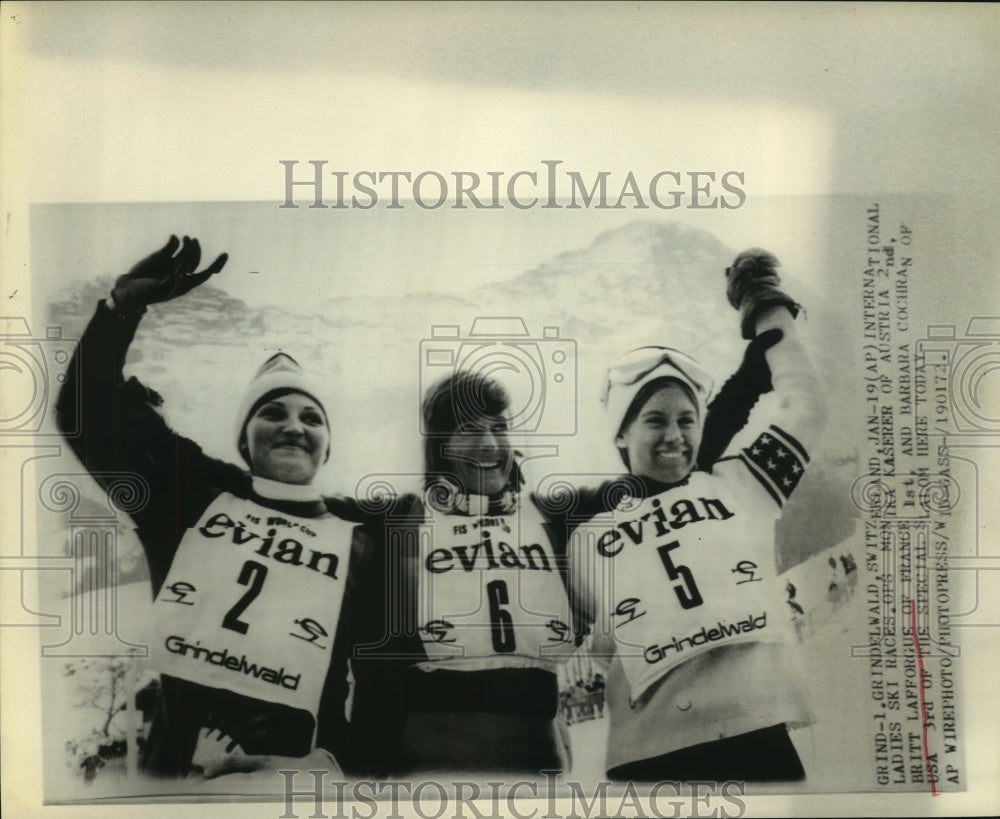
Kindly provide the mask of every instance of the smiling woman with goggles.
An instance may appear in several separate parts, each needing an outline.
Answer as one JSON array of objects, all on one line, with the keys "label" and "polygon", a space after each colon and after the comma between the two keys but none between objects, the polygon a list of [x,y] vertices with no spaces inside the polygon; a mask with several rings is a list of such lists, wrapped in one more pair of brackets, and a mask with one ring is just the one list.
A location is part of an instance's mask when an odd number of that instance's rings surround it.
[{"label": "smiling woman with goggles", "polygon": [[633,349],[623,354],[608,368],[603,399],[607,401],[607,396],[614,385],[629,386],[644,380],[663,364],[669,365],[679,371],[685,380],[689,382],[696,392],[706,396],[712,391],[713,380],[695,359],[674,348],[654,345],[648,345]]},{"label": "smiling woman with goggles", "polygon": [[[611,718],[606,756],[607,776],[615,780],[798,780],[806,775],[788,731],[812,722],[804,679],[798,673],[777,579],[775,523],[808,464],[825,416],[818,379],[792,323],[798,307],[781,290],[774,257],[762,251],[747,251],[727,271],[727,296],[741,314],[741,334],[752,339],[741,367],[708,406],[713,380],[695,359],[670,347],[648,346],[634,349],[614,361],[606,371],[603,400],[608,430],[629,473],[621,482],[624,492],[598,491],[603,499],[570,542],[571,592],[585,620],[593,619],[595,656],[612,657],[605,690]],[[735,428],[743,427],[757,437],[732,457],[722,457]],[[757,396],[773,389],[777,399],[760,415],[749,415]],[[759,583],[739,584],[737,565],[753,565]]]},{"label": "smiling woman with goggles", "polygon": [[617,437],[634,402],[646,384],[663,379],[670,379],[680,382],[689,392],[698,409],[698,421],[704,423],[708,397],[713,387],[713,379],[693,358],[673,348],[660,346],[644,346],[627,352],[615,361],[607,370],[602,400],[611,438]]}]

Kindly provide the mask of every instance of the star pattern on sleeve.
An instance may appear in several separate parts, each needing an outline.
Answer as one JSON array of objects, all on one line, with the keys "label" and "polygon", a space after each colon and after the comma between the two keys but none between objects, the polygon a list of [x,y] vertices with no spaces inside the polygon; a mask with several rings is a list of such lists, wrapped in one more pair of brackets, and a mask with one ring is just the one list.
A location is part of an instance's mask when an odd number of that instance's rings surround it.
[{"label": "star pattern on sleeve", "polygon": [[763,433],[748,447],[741,451],[740,457],[747,465],[754,476],[772,496],[779,506],[783,506],[799,483],[809,459],[805,450],[796,439],[773,424],[767,432]]}]

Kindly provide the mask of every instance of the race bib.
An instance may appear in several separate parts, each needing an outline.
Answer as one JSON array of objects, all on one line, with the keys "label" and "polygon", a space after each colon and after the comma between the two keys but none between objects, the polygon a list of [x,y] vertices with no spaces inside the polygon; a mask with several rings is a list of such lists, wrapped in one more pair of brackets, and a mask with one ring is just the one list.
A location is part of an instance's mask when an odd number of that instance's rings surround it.
[{"label": "race bib", "polygon": [[154,602],[148,628],[151,662],[158,671],[183,679],[316,713],[328,669],[345,587],[353,525],[338,518],[298,518],[225,493],[215,500],[182,539],[165,581]]},{"label": "race bib", "polygon": [[481,516],[431,515],[422,532],[418,573],[418,605],[419,631],[429,661],[424,668],[448,667],[472,670],[502,667],[537,667],[551,669],[567,658],[574,648],[568,600],[556,558],[537,512],[532,508],[511,515]]},{"label": "race bib", "polygon": [[[603,623],[611,629],[634,700],[672,668],[714,647],[739,643],[788,640],[790,630],[777,588],[774,552],[774,515],[755,515],[736,499],[712,496],[713,482],[694,476],[688,484],[645,499],[626,499],[613,514],[596,519],[576,530],[572,554],[586,554],[593,565],[595,583],[603,589],[599,597],[606,602]],[[579,538],[587,542],[582,551]]]}]

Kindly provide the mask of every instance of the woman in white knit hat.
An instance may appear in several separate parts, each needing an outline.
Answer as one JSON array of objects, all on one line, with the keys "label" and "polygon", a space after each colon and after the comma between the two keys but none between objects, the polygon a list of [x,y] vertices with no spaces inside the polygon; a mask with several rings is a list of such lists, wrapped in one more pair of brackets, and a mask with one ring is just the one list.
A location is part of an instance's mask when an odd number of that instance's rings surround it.
[{"label": "woman in white knit hat", "polygon": [[354,524],[331,514],[312,481],[330,456],[329,405],[322,400],[318,387],[291,356],[281,353],[268,359],[248,385],[237,410],[234,437],[250,471],[207,457],[195,443],[172,432],[154,407],[160,397],[122,373],[127,349],[148,305],[179,297],[223,268],[225,254],[199,273],[200,248],[196,239],[172,239],[117,280],[110,296],[99,304],[70,365],[56,408],[64,431],[83,413],[83,431],[66,439],[100,484],[109,485],[124,472],[147,484],[149,503],[131,514],[147,558],[155,598],[147,636],[151,666],[161,673],[159,697],[143,750],[143,769],[152,775],[211,776],[231,771],[248,771],[310,755],[309,765],[334,769],[345,737],[346,647],[335,638],[347,604],[351,561],[364,544]]},{"label": "woman in white knit hat", "polygon": [[794,646],[776,577],[774,523],[801,478],[824,422],[824,409],[818,379],[793,325],[799,308],[780,288],[776,259],[762,250],[742,252],[726,273],[729,301],[741,311],[743,336],[764,351],[765,367],[757,367],[757,394],[772,388],[780,401],[771,418],[750,417],[755,441],[735,456],[697,465],[712,380],[696,361],[674,349],[648,346],[624,355],[608,369],[604,400],[609,432],[629,473],[616,492],[601,492],[607,502],[576,529],[571,548],[573,588],[582,606],[595,620],[595,647],[611,659],[606,692],[610,723],[606,762],[610,778],[636,780],[797,780],[805,775],[788,730],[812,721],[803,686],[795,672]]}]

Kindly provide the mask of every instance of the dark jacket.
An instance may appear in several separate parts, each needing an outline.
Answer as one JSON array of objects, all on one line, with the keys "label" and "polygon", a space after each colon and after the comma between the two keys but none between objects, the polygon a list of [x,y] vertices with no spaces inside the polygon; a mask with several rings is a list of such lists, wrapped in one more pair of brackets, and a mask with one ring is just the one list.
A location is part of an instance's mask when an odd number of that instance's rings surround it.
[{"label": "dark jacket", "polygon": [[[254,494],[250,476],[237,466],[206,456],[196,443],[171,431],[155,407],[162,399],[135,379],[125,380],[123,374],[126,352],[137,330],[139,316],[119,316],[101,302],[91,320],[70,363],[56,406],[58,423],[65,432],[73,426],[69,419],[80,419],[80,431],[66,440],[97,482],[106,489],[126,471],[145,484],[148,501],[131,515],[146,556],[154,597],[163,584],[181,539],[214,499],[224,492],[256,503],[267,509],[302,517],[324,517],[342,511],[336,500],[307,502],[279,501]],[[348,693],[347,658],[349,653],[344,632],[358,594],[349,569],[337,633],[318,720],[304,710],[267,702],[163,675],[148,736],[144,746],[143,769],[151,774],[184,776],[188,772],[200,728],[212,724],[225,724],[247,754],[262,753],[298,756],[311,751],[314,726],[317,745],[343,756],[347,732],[344,703]],[[349,565],[364,563],[366,540],[356,529]],[[241,738],[237,727],[255,716],[259,728],[252,737]]]}]

